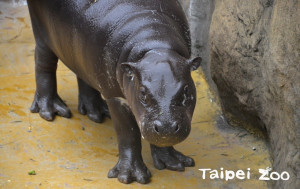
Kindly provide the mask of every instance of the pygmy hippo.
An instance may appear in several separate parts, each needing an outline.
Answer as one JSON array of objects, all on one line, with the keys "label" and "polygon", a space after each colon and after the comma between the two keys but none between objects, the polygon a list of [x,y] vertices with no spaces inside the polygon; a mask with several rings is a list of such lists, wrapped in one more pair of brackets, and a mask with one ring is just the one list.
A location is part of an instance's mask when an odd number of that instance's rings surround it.
[{"label": "pygmy hippo", "polygon": [[154,165],[158,169],[166,168],[171,170],[182,171],[189,166],[194,166],[194,160],[173,149],[174,145],[184,140],[190,132],[192,117],[196,101],[196,95],[195,86],[190,72],[200,67],[201,57],[191,59],[189,27],[183,11],[177,0],[70,0],[27,0],[36,44],[35,55],[36,88],[35,97],[31,108],[31,112],[39,112],[40,116],[49,121],[54,119],[55,114],[69,118],[71,113],[67,106],[57,94],[56,77],[57,61],[60,60],[77,75],[79,90],[79,112],[88,116],[93,121],[102,122],[105,116],[111,116],[118,137],[119,161],[108,173],[108,178],[116,178],[123,183],[128,183],[135,181],[142,183],[149,182],[151,175],[144,163],[141,154],[141,137],[150,142]]}]

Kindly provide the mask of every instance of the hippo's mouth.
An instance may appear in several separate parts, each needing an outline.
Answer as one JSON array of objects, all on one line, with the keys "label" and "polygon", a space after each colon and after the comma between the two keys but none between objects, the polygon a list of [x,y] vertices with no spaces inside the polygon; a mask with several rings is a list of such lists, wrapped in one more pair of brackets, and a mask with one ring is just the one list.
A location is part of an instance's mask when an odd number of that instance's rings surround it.
[{"label": "hippo's mouth", "polygon": [[169,137],[161,136],[163,137],[149,137],[151,138],[147,137],[144,137],[149,143],[154,145],[157,146],[162,147],[166,147],[173,146],[183,141],[186,137],[180,137],[180,138],[175,136]]},{"label": "hippo's mouth", "polygon": [[181,142],[186,139],[190,132],[190,128],[181,129],[178,131],[174,133],[166,133],[168,132],[160,133],[158,132],[150,126],[148,126],[148,127],[143,124],[139,124],[140,129],[141,133],[141,137],[146,140],[151,144],[161,147],[166,147],[175,145]]}]

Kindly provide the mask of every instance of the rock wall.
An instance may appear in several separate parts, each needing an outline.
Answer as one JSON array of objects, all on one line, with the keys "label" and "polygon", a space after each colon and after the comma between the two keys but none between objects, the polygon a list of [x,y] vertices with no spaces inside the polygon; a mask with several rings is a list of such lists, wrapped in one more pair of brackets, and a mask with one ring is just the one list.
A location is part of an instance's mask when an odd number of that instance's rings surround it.
[{"label": "rock wall", "polygon": [[[275,0],[253,0],[249,1],[237,0],[181,0],[190,23],[192,39],[192,48],[193,56],[202,56],[204,61],[202,67],[207,77],[208,81],[212,78],[216,85],[225,115],[232,124],[236,123],[259,128],[266,134],[270,142],[274,161],[273,166],[275,170],[279,172],[288,171],[292,177],[287,181],[279,181],[275,183],[274,188],[299,188],[300,184],[300,69],[300,5],[299,0],[289,0],[285,1]],[[213,86],[212,82],[208,82]]]},{"label": "rock wall", "polygon": [[292,189],[299,188],[300,184],[300,4],[299,0],[253,0],[249,1],[235,0],[215,0],[215,7],[210,28],[210,35],[211,75],[217,86],[224,112],[233,116],[235,120],[245,123],[249,123],[266,131],[270,142],[274,160],[273,166],[276,172],[288,171],[291,177],[288,181],[277,181],[274,188],[281,188]]}]

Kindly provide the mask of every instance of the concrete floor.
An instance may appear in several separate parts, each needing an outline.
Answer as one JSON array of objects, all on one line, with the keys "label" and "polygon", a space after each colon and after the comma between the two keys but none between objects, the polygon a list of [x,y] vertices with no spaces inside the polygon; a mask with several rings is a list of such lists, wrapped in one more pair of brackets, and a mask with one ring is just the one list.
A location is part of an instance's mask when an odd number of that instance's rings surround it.
[{"label": "concrete floor", "polygon": [[[107,120],[102,124],[96,124],[84,116],[79,114],[77,110],[77,87],[75,75],[66,68],[63,64],[59,63],[58,74],[58,92],[72,111],[73,117],[69,119],[58,117],[52,122],[48,122],[40,118],[38,114],[32,114],[29,110],[35,92],[34,69],[34,41],[27,9],[25,5],[19,6],[6,3],[0,1],[0,188],[6,189],[17,188],[200,188],[204,189],[221,188],[255,188],[260,189],[267,188],[267,183],[259,180],[258,168],[270,167],[271,163],[266,144],[261,140],[241,129],[225,128],[221,125],[217,126],[218,113],[220,109],[214,100],[204,79],[201,70],[193,73],[194,80],[197,86],[197,104],[192,123],[192,131],[188,139],[175,147],[182,152],[194,158],[196,163],[196,167],[186,168],[186,172],[175,172],[167,170],[160,171],[154,168],[148,143],[143,140],[143,157],[145,162],[152,174],[151,183],[144,185],[133,183],[129,185],[120,184],[116,179],[107,179],[108,170],[114,166],[118,159],[117,141],[111,120]],[[202,173],[197,169],[204,168],[220,169],[221,166],[225,169],[235,170],[251,168],[251,180],[240,180],[236,179],[231,181],[202,179]],[[35,170],[37,175],[27,175],[30,170]]]}]

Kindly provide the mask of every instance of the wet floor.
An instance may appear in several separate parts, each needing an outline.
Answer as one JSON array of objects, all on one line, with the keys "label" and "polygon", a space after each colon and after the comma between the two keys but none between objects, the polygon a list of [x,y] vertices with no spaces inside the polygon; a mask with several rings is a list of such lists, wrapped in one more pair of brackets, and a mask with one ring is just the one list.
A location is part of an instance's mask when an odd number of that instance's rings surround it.
[{"label": "wet floor", "polygon": [[[66,102],[73,114],[72,119],[58,117],[52,122],[48,122],[40,118],[38,114],[30,113],[29,108],[33,99],[35,89],[34,72],[34,42],[27,7],[23,5],[14,5],[6,3],[0,1],[0,188],[10,189],[15,188],[138,188],[200,188],[204,189],[223,188],[263,189],[268,187],[266,182],[258,180],[259,174],[258,169],[272,166],[265,142],[240,129],[232,129],[221,124],[217,125],[217,121],[222,119],[218,114],[220,109],[210,92],[201,70],[193,73],[193,77],[197,86],[197,104],[192,123],[192,131],[189,137],[175,148],[195,159],[196,167],[186,168],[186,172],[175,172],[167,170],[158,170],[154,168],[148,143],[143,140],[143,157],[145,162],[152,174],[151,183],[144,185],[133,183],[129,185],[120,184],[116,179],[107,179],[108,170],[114,166],[118,159],[117,141],[111,120],[107,120],[102,124],[94,123],[84,116],[79,114],[77,110],[77,87],[75,75],[71,72],[60,62],[58,70],[58,93]],[[236,179],[227,181],[220,179],[202,179],[202,172],[197,169],[209,168],[219,170],[222,168],[236,171],[240,169],[245,171],[250,168],[251,178],[242,180]],[[36,175],[29,175],[28,171],[36,171]]]}]

